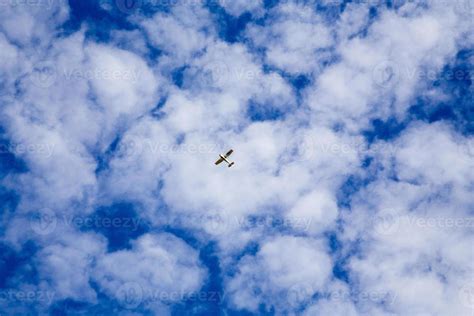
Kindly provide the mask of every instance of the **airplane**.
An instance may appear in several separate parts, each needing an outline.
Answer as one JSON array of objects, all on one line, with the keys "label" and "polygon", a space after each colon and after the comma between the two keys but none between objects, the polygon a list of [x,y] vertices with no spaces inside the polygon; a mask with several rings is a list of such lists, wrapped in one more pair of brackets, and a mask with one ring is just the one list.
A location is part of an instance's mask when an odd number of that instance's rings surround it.
[{"label": "airplane", "polygon": [[220,154],[219,157],[220,157],[215,163],[215,165],[217,165],[221,163],[223,161],[227,162],[229,168],[233,166],[234,164],[234,162],[230,162],[227,158],[233,153],[233,149],[231,149],[224,155]]}]

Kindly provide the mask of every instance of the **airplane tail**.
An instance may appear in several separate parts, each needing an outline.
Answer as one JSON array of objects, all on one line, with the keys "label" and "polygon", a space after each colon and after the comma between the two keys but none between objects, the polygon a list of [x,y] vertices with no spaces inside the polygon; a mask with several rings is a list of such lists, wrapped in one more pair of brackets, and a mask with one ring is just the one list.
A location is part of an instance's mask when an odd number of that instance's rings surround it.
[{"label": "airplane tail", "polygon": [[228,167],[230,168],[231,167],[234,165],[234,162],[231,162]]}]

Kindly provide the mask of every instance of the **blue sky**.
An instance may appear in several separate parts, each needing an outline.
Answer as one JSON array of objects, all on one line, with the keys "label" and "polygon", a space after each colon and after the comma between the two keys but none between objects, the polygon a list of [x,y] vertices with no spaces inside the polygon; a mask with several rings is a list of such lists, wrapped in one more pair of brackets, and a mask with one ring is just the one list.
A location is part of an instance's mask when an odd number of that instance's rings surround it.
[{"label": "blue sky", "polygon": [[[474,4],[469,1],[427,1],[196,0],[178,1],[140,0],[52,0],[22,1],[10,0],[0,2],[0,315],[472,315],[474,311],[474,179],[473,38],[472,27]],[[215,159],[232,147],[234,167],[214,166]]]}]

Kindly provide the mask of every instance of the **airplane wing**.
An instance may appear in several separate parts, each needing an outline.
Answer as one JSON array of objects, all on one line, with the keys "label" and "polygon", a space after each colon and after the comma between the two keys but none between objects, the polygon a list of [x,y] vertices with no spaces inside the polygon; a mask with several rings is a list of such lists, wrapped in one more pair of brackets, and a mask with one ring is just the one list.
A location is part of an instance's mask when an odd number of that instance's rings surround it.
[{"label": "airplane wing", "polygon": [[217,165],[221,163],[224,159],[220,158],[215,162],[215,165]]},{"label": "airplane wing", "polygon": [[226,158],[230,156],[233,152],[233,149],[232,149],[228,151],[225,155]]}]

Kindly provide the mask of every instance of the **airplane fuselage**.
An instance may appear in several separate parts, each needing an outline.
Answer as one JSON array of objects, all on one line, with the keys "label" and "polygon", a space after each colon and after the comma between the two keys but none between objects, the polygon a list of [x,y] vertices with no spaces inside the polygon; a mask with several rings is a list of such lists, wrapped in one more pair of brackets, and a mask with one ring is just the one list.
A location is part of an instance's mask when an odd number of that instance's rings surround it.
[{"label": "airplane fuselage", "polygon": [[230,164],[230,161],[228,160],[227,159],[224,155],[221,154],[219,155],[221,159],[222,159],[229,164]]},{"label": "airplane fuselage", "polygon": [[235,163],[230,161],[223,155],[221,154],[219,155],[222,160],[223,158],[223,162],[224,160],[228,165],[228,167],[232,167],[234,164]]},{"label": "airplane fuselage", "polygon": [[219,165],[221,162],[225,161],[228,165],[228,167],[232,167],[234,164],[235,163],[227,159],[233,152],[233,149],[231,149],[225,154],[219,154],[219,158],[215,163],[215,165]]}]

